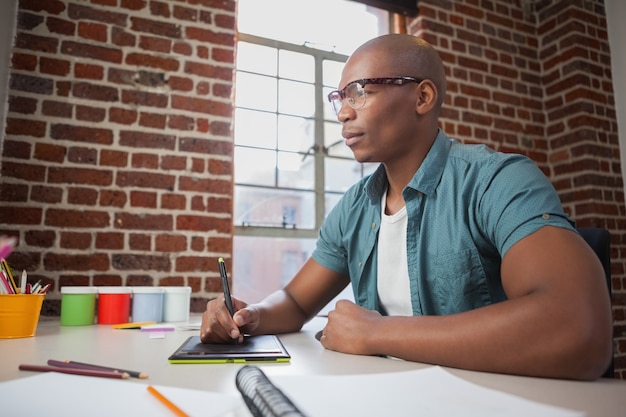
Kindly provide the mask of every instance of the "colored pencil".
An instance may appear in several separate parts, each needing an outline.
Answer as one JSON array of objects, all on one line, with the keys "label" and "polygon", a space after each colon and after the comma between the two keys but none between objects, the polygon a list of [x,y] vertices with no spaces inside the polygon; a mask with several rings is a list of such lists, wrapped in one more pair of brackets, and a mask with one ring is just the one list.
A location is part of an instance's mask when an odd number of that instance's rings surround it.
[{"label": "colored pencil", "polygon": [[13,289],[13,294],[17,293],[17,287],[14,280],[11,269],[6,259],[2,259],[2,265],[8,280]]},{"label": "colored pencil", "polygon": [[139,322],[123,323],[111,325],[113,329],[140,329],[142,326],[156,324],[156,321],[148,321],[144,322]]},{"label": "colored pencil", "polygon": [[133,371],[116,368],[97,365],[67,360],[63,361],[59,361],[51,359],[47,361],[48,365],[57,367],[77,369],[94,370],[114,372],[126,374],[131,377],[143,379],[147,379],[148,375],[142,372]]},{"label": "colored pencil", "polygon": [[164,396],[153,387],[148,385],[147,390],[166,406],[178,416],[181,417],[189,417],[187,414]]},{"label": "colored pencil", "polygon": [[41,286],[41,280],[38,280],[36,283],[31,286],[31,292],[32,294],[36,294]]},{"label": "colored pencil", "polygon": [[128,379],[129,375],[126,373],[92,370],[86,369],[66,368],[51,366],[32,365],[26,364],[19,365],[19,370],[42,372],[56,372],[70,374],[87,376],[111,378],[124,379]]},{"label": "colored pencil", "polygon": [[5,271],[0,271],[0,284],[2,287],[2,294],[15,294],[9,281],[4,272]]},{"label": "colored pencil", "polygon": [[28,293],[26,292],[27,276],[27,272],[24,270],[23,270],[21,275],[20,288],[20,293],[24,294]]},{"label": "colored pencil", "polygon": [[41,287],[37,290],[37,294],[43,294],[45,295],[51,286],[51,284],[49,283],[42,287]]}]

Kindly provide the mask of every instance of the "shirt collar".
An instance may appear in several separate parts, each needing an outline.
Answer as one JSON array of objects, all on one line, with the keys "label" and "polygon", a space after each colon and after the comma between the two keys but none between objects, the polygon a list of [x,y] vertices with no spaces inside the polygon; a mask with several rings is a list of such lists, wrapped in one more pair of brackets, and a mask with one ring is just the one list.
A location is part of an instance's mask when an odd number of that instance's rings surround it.
[{"label": "shirt collar", "polygon": [[[453,140],[447,137],[448,136],[439,129],[438,133],[426,157],[417,171],[407,186],[427,195],[433,194],[440,181],[450,149]],[[365,189],[372,202],[379,202],[383,192],[386,190],[388,184],[384,165],[380,164],[376,170],[365,184]]]}]

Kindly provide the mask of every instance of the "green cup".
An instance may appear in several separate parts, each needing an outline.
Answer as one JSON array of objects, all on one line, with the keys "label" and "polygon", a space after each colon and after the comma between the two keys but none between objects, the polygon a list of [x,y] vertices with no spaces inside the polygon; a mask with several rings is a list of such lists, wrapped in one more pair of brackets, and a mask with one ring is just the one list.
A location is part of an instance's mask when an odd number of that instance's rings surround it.
[{"label": "green cup", "polygon": [[94,323],[97,291],[97,287],[81,286],[62,286],[61,291],[62,296],[61,303],[61,315],[60,324],[63,326],[76,326],[93,325]]}]

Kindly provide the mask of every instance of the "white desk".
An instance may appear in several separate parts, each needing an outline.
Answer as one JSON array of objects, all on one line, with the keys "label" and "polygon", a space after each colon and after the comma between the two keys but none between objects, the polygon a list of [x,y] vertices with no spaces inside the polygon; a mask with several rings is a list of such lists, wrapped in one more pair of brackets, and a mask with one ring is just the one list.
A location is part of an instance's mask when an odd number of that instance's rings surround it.
[{"label": "white desk", "polygon": [[[34,373],[18,370],[18,364],[36,364],[45,365],[48,359],[69,360],[112,366],[143,372],[150,375],[148,380],[131,379],[131,383],[172,386],[225,393],[238,394],[234,382],[236,373],[242,364],[173,365],[168,363],[167,357],[179,347],[188,336],[194,335],[198,332],[178,330],[166,333],[165,339],[150,339],[148,333],[137,330],[116,330],[108,325],[100,325],[73,327],[60,327],[58,321],[44,318],[39,325],[36,337],[17,339],[0,339],[0,382],[34,375]],[[613,417],[626,415],[626,381],[602,379],[592,382],[582,382],[533,378],[446,369],[457,376],[476,384],[543,403],[587,412],[590,417]],[[323,327],[324,319],[316,318],[306,326],[303,332],[279,336],[292,357],[290,364],[264,364],[260,366],[270,379],[277,375],[342,375],[404,371],[424,368],[428,365],[391,359],[343,354],[325,350],[314,337],[316,331]],[[200,318],[192,316],[192,321]]]}]

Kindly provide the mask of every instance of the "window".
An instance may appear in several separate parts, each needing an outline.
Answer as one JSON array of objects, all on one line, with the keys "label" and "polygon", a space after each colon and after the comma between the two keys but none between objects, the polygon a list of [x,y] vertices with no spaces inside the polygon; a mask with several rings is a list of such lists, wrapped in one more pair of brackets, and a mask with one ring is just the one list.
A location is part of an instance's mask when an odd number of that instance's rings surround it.
[{"label": "window", "polygon": [[233,286],[235,295],[250,302],[255,302],[284,285],[312,253],[319,228],[328,212],[351,185],[375,169],[376,165],[357,163],[341,137],[341,128],[326,98],[329,91],[337,88],[343,64],[351,52],[361,43],[387,30],[380,22],[386,22],[388,13],[350,1],[338,0],[273,0],[260,2],[256,0],[240,0],[238,7],[239,38],[237,47],[234,132],[235,140],[234,168],[235,172]]}]

